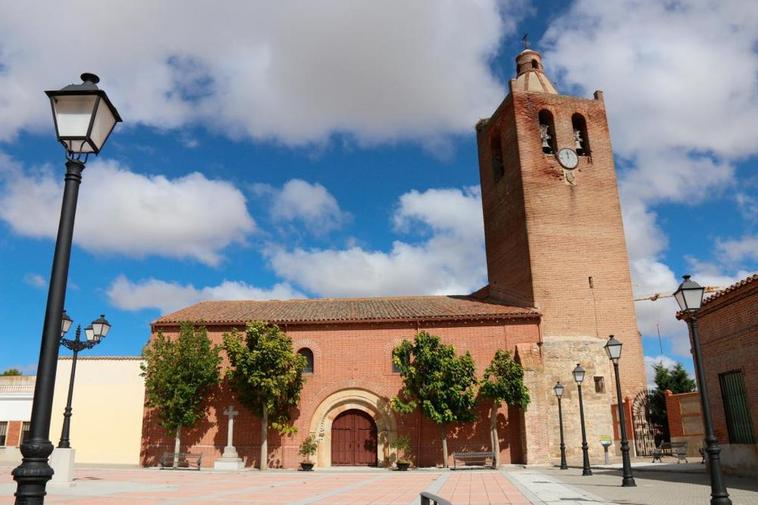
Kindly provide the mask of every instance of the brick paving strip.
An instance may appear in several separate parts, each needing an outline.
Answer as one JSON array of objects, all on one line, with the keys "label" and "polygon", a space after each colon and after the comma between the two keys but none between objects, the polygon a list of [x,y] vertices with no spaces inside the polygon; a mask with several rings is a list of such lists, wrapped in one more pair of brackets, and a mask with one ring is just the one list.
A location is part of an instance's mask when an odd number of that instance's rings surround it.
[{"label": "brick paving strip", "polygon": [[[441,473],[432,483],[423,490],[430,493],[437,494],[448,479],[451,473]],[[420,496],[416,496],[408,505],[420,505]]]},{"label": "brick paving strip", "polygon": [[331,499],[338,495],[350,492],[370,485],[380,481],[386,480],[391,475],[380,475],[369,479],[363,480],[335,489],[330,490],[296,502],[291,503],[291,505],[309,505],[320,502],[330,497],[330,500],[327,500],[323,503],[336,503],[336,501]]}]

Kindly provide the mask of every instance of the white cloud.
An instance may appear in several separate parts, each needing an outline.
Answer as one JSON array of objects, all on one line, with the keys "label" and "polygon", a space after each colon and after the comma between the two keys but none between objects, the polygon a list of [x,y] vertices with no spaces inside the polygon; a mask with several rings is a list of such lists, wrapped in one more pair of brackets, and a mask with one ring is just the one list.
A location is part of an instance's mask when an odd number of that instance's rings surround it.
[{"label": "white cloud", "polygon": [[717,253],[724,256],[727,261],[734,262],[738,262],[746,260],[754,262],[758,262],[758,235],[746,235],[737,239],[725,240],[717,240]]},{"label": "white cloud", "polygon": [[233,1],[218,3],[186,0],[140,3],[139,7],[121,2],[98,10],[86,1],[66,5],[66,16],[76,23],[61,23],[56,1],[5,4],[0,22],[0,87],[4,92],[0,105],[0,139],[10,139],[21,129],[50,129],[49,109],[39,90],[60,87],[76,79],[71,65],[98,73],[106,89],[127,122],[173,128],[191,124],[206,125],[231,136],[278,140],[290,144],[325,140],[332,132],[347,132],[368,143],[401,138],[426,139],[440,134],[469,132],[478,118],[490,113],[504,95],[489,66],[503,34],[513,31],[517,17],[526,13],[523,0],[482,0],[475,2],[440,0],[418,2],[392,1]]},{"label": "white cloud", "polygon": [[353,247],[346,249],[303,249],[287,250],[273,247],[268,253],[272,267],[279,276],[317,295],[326,296],[359,296],[413,294],[465,294],[481,287],[486,281],[480,195],[478,188],[462,189],[431,189],[424,192],[412,191],[401,196],[393,220],[398,229],[417,236],[426,234],[426,239],[414,244],[395,240],[389,252]]},{"label": "white cloud", "polygon": [[[243,243],[246,236],[257,228],[247,210],[244,195],[228,182],[208,179],[198,172],[174,179],[159,175],[143,175],[132,172],[113,161],[96,160],[88,164],[83,176],[76,219],[74,243],[92,252],[121,254],[136,257],[154,255],[175,258],[191,258],[210,265],[217,265],[222,258],[221,251],[233,243]],[[0,216],[17,234],[38,238],[54,238],[58,227],[63,174],[48,167],[27,173],[5,156],[0,156]]]},{"label": "white cloud", "polygon": [[24,283],[36,288],[43,288],[47,287],[48,283],[46,279],[42,275],[34,273],[27,273],[23,278]]},{"label": "white cloud", "polygon": [[[546,65],[561,85],[575,87],[586,96],[596,89],[604,89],[615,152],[622,161],[619,180],[626,235],[636,296],[672,292],[680,281],[663,259],[668,243],[655,209],[662,203],[696,205],[735,185],[735,161],[757,154],[754,119],[758,114],[758,29],[758,7],[736,0],[716,2],[693,0],[680,2],[577,0],[565,14],[552,21],[544,40]],[[663,298],[655,302],[637,302],[638,325],[644,335],[671,337],[675,353],[688,354],[686,326],[672,317],[677,308],[671,298]],[[691,263],[692,273],[701,283],[724,282],[744,272],[715,275],[711,268]],[[723,242],[722,249],[734,258],[745,259],[750,253],[740,245]]]},{"label": "white cloud", "polygon": [[107,291],[110,303],[119,309],[133,311],[152,308],[157,308],[164,314],[205,300],[258,300],[303,298],[302,294],[285,283],[279,283],[268,289],[255,287],[241,281],[225,281],[216,286],[197,288],[190,284],[181,284],[151,278],[133,282],[122,275],[116,278]]},{"label": "white cloud", "polygon": [[758,113],[758,54],[754,51],[758,37],[758,5],[740,0],[713,2],[702,0],[687,0],[679,2],[579,0],[575,2],[566,14],[553,21],[544,39],[551,49],[546,54],[546,65],[559,70],[562,81],[580,86],[584,90],[602,89],[606,91],[606,99],[613,128],[614,148],[621,154],[637,155],[662,148],[705,153],[709,151],[724,157],[751,155],[756,153],[754,118]]},{"label": "white cloud", "polygon": [[660,364],[668,369],[672,369],[678,362],[669,357],[664,355],[658,355],[656,356],[644,356],[644,360],[647,382],[650,387],[655,387],[655,374],[654,365]]},{"label": "white cloud", "polygon": [[253,191],[256,195],[267,196],[271,199],[270,206],[270,213],[274,222],[300,222],[306,225],[310,232],[317,235],[339,228],[351,218],[350,214],[342,211],[333,195],[322,185],[318,183],[312,183],[299,179],[291,179],[285,183],[281,189],[265,184],[254,184]]},{"label": "white cloud", "polygon": [[460,189],[431,189],[421,192],[414,190],[404,194],[399,199],[399,205],[393,217],[395,228],[400,231],[409,232],[414,224],[422,223],[430,227],[434,234],[453,234],[459,237],[470,239],[480,246],[483,242],[482,211],[480,189],[477,185]]}]

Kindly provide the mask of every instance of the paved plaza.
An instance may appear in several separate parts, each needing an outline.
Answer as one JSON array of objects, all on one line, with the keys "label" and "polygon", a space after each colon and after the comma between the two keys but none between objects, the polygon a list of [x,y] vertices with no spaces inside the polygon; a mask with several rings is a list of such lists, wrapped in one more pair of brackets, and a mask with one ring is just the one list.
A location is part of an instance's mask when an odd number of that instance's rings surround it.
[{"label": "paved plaza", "polygon": [[[619,488],[619,472],[616,468],[596,469],[593,477],[582,477],[578,467],[563,471],[552,468],[531,468],[511,467],[498,471],[481,469],[454,471],[430,470],[395,472],[380,469],[324,470],[309,473],[283,470],[228,472],[161,471],[154,469],[79,467],[76,471],[75,485],[71,487],[48,486],[49,493],[45,503],[73,505],[219,505],[223,504],[300,505],[416,505],[420,491],[429,491],[451,501],[455,505],[595,505],[609,504],[634,505],[707,505],[709,496],[707,478],[701,468],[681,468],[687,471],[653,471],[637,470],[637,489]],[[727,479],[734,505],[758,505],[758,483],[747,479]],[[12,504],[15,485],[10,475],[11,466],[3,466],[0,484],[0,505]]]}]

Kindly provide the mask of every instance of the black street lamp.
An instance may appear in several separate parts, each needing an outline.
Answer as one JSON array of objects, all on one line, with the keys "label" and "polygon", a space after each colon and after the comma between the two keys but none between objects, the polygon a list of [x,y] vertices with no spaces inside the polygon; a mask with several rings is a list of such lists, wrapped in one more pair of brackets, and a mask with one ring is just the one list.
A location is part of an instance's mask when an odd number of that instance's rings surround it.
[{"label": "black street lamp", "polygon": [[720,465],[720,447],[714,433],[712,417],[709,404],[707,386],[705,375],[702,365],[702,355],[697,325],[696,315],[702,303],[704,288],[697,283],[690,280],[690,275],[683,275],[683,281],[673,295],[683,313],[682,318],[686,320],[688,325],[698,388],[699,387],[705,433],[706,452],[708,456],[708,464],[710,473],[711,489],[711,505],[732,505],[723,481]]},{"label": "black street lamp", "polygon": [[636,483],[633,476],[631,466],[625,420],[625,415],[622,401],[621,386],[619,371],[619,361],[623,344],[612,335],[610,335],[608,340],[604,347],[609,358],[613,364],[615,376],[617,398],[621,440],[622,465],[623,469],[622,478],[622,487],[636,487]]},{"label": "black street lamp", "polygon": [[592,475],[589,458],[586,434],[584,413],[583,408],[582,385],[585,375],[585,369],[578,363],[572,373],[578,389],[578,393],[580,414],[581,431],[582,439],[583,465],[582,476],[588,476]]},{"label": "black street lamp", "polygon": [[101,316],[85,329],[85,334],[86,340],[82,341],[80,338],[81,332],[81,326],[77,326],[76,332],[74,340],[63,338],[72,321],[64,311],[63,323],[62,326],[60,344],[65,347],[73,351],[72,361],[67,401],[66,407],[64,411],[64,420],[58,448],[70,448],[70,423],[72,412],[72,404],[73,390],[78,353],[83,350],[90,349],[101,342],[101,341],[108,333],[111,326],[101,313]]},{"label": "black street lamp", "polygon": [[104,92],[97,87],[99,77],[86,73],[81,76],[83,83],[70,85],[56,91],[45,91],[51,102],[58,141],[65,146],[67,158],[63,199],[49,286],[32,408],[29,434],[21,445],[22,463],[11,472],[17,483],[15,504],[43,504],[46,484],[54,474],[47,461],[54,447],[49,438],[49,432],[60,337],[79,185],[88,155],[99,152],[116,124],[122,120]]},{"label": "black street lamp", "polygon": [[560,438],[560,469],[564,470],[568,468],[566,460],[566,456],[564,439],[564,435],[562,411],[561,399],[565,388],[562,384],[558,381],[553,389],[558,401],[559,422]]}]

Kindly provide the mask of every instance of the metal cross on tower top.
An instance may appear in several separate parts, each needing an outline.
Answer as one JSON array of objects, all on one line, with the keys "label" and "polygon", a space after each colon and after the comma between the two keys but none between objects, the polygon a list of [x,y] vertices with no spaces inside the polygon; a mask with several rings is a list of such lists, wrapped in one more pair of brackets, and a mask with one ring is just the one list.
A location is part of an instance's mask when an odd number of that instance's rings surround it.
[{"label": "metal cross on tower top", "polygon": [[523,37],[522,38],[522,42],[523,48],[524,50],[529,49],[529,46],[528,33],[525,33]]}]

